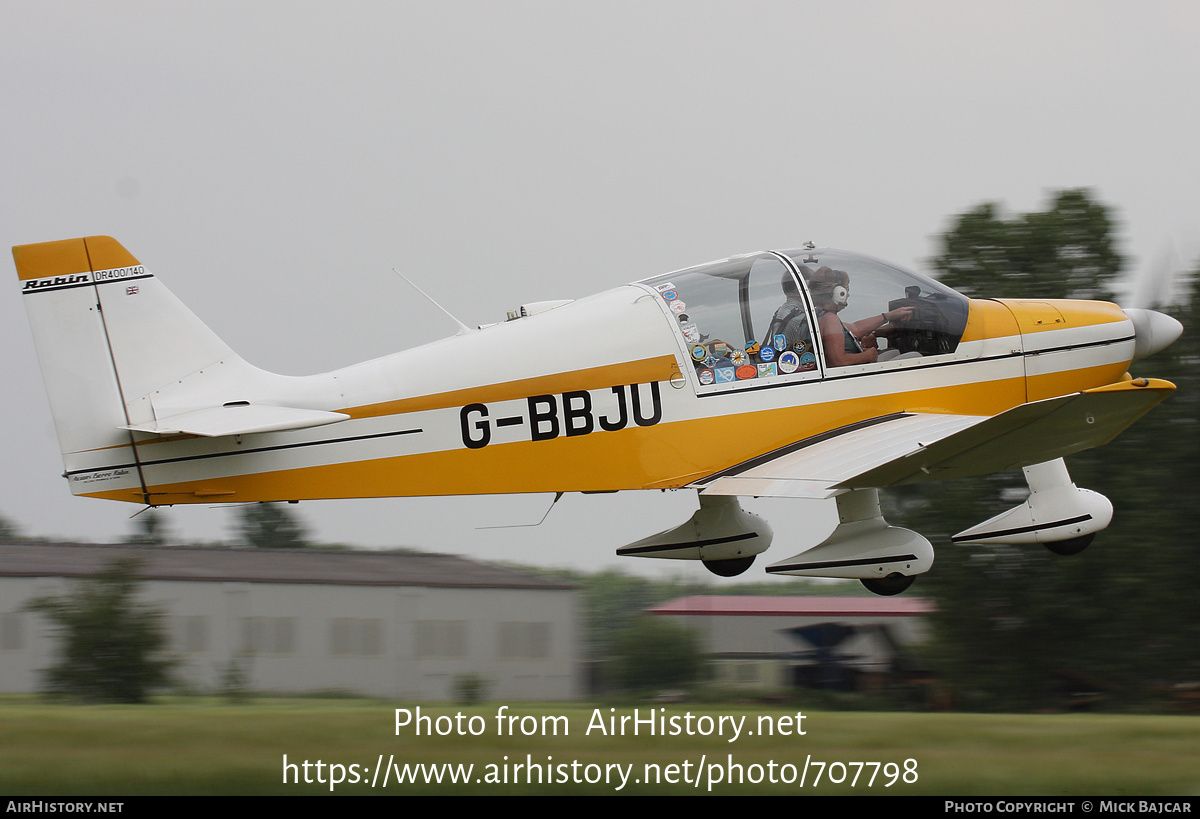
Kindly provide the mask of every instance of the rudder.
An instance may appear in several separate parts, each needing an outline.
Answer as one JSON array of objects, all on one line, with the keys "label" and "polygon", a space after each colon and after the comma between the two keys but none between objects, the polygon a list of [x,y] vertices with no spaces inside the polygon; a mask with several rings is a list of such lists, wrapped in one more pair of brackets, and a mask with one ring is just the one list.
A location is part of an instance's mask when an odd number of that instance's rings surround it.
[{"label": "rudder", "polygon": [[[132,432],[123,427],[154,422],[153,392],[218,362],[243,363],[221,340],[156,279],[132,254],[110,237],[96,236],[13,247],[13,254],[71,488],[75,494],[130,490],[128,501],[146,500]],[[96,469],[111,464],[113,476]]]}]

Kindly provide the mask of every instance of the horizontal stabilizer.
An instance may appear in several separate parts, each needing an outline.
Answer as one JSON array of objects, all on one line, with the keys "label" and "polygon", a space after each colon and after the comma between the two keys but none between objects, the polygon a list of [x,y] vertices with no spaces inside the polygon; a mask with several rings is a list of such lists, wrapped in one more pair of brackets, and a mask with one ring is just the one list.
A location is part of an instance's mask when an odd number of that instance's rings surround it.
[{"label": "horizontal stabilizer", "polygon": [[147,424],[124,426],[123,429],[163,435],[188,434],[206,437],[216,437],[309,428],[338,422],[350,418],[348,414],[315,410],[261,405],[233,404],[188,412],[158,420]]}]

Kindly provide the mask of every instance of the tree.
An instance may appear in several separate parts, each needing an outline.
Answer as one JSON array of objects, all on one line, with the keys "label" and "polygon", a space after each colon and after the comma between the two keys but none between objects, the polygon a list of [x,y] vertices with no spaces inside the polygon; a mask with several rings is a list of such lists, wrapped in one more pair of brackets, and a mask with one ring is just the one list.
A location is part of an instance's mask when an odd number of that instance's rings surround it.
[{"label": "tree", "polygon": [[1093,194],[1086,189],[1057,191],[1046,211],[1018,214],[1009,220],[998,216],[999,206],[991,202],[984,203],[954,219],[950,230],[942,237],[943,251],[931,261],[941,282],[972,297],[1041,299],[1048,298],[1111,299],[1111,284],[1120,273],[1124,259],[1116,252],[1112,235],[1114,223],[1107,207],[1093,199]]},{"label": "tree", "polygon": [[16,525],[10,522],[7,518],[0,516],[0,542],[5,542],[20,541],[22,537]]},{"label": "tree", "polygon": [[618,679],[627,690],[652,690],[689,685],[698,679],[704,665],[704,660],[697,637],[691,629],[654,616],[644,616],[619,634],[614,645]]},{"label": "tree", "polygon": [[162,514],[158,509],[150,508],[138,514],[135,518],[135,533],[127,537],[125,542],[136,545],[147,545],[162,546],[167,542],[167,528]]},{"label": "tree", "polygon": [[43,685],[48,691],[91,701],[134,703],[144,702],[150,692],[168,685],[172,661],[163,653],[167,640],[162,624],[163,614],[154,607],[136,602],[140,584],[138,573],[140,562],[135,558],[120,558],[111,563],[97,575],[82,579],[74,593],[61,597],[44,597],[30,602],[28,608],[44,615],[53,623],[63,642],[59,662],[43,672]]},{"label": "tree", "polygon": [[[1172,683],[1194,681],[1200,673],[1198,610],[1194,585],[1200,563],[1192,538],[1199,521],[1192,487],[1200,484],[1200,431],[1196,423],[1200,379],[1193,373],[1200,347],[1188,334],[1163,355],[1134,363],[1136,375],[1164,377],[1179,382],[1179,392],[1108,446],[1074,455],[1067,462],[1076,484],[1094,489],[1114,500],[1114,523],[1082,554],[1061,558],[1038,546],[964,546],[948,543],[951,535],[1021,502],[1028,491],[1019,472],[929,486],[905,487],[892,494],[896,519],[928,535],[938,548],[934,569],[919,581],[920,592],[936,598],[934,662],[968,707],[1022,709],[1064,707],[1091,691],[1112,708],[1143,704]],[[954,220],[936,263],[946,283],[977,294],[1031,297],[1104,297],[1119,268],[1106,209],[1083,190],[1058,192],[1049,211],[999,220],[994,205],[983,205]],[[1200,320],[1196,292],[1178,309],[1185,323]]]},{"label": "tree", "polygon": [[308,546],[306,533],[302,524],[298,522],[288,510],[278,503],[256,503],[241,508],[239,528],[243,544],[250,547],[279,549],[286,548],[304,548]]}]

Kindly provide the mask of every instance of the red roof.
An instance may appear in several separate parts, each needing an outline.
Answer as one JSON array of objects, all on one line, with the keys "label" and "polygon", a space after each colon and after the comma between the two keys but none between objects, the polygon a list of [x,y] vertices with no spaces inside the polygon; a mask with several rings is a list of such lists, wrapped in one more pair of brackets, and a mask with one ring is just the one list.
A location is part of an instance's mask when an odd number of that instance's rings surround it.
[{"label": "red roof", "polygon": [[925,615],[933,611],[935,607],[930,599],[915,597],[835,597],[813,596],[800,597],[770,596],[710,596],[700,595],[681,598],[647,609],[648,613],[676,615],[767,616],[855,616],[896,617]]}]

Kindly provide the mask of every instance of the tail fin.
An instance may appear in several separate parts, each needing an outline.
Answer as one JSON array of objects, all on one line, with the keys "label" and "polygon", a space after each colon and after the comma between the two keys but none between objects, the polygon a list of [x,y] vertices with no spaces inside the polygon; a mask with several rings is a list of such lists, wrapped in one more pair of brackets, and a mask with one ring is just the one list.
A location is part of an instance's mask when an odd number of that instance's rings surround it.
[{"label": "tail fin", "polygon": [[[137,483],[145,491],[129,427],[155,423],[152,392],[219,362],[245,364],[209,329],[113,238],[100,236],[13,247],[13,254],[68,474],[75,470],[91,470],[99,463],[117,463],[113,451],[98,459],[97,450],[122,450],[127,473],[119,484]],[[89,495],[93,490],[72,479],[72,492]]]}]

